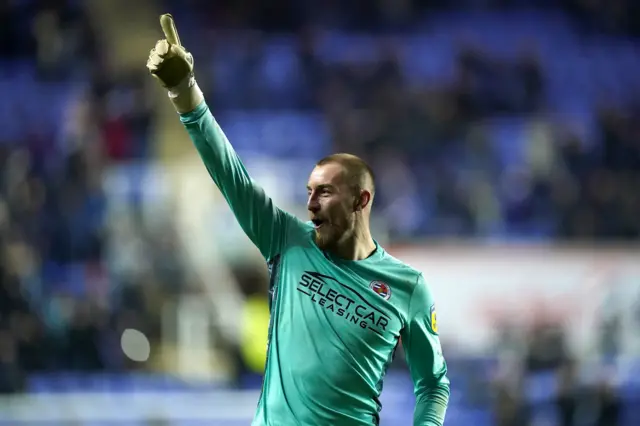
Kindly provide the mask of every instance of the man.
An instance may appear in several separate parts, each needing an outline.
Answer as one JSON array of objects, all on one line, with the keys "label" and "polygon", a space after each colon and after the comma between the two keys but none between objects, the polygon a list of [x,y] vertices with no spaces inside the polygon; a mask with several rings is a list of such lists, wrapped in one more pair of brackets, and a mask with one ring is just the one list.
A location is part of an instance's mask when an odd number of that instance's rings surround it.
[{"label": "man", "polygon": [[170,15],[163,15],[160,20],[167,40],[160,40],[151,52],[147,64],[149,71],[168,90],[169,96],[212,178],[228,203],[244,231],[267,260],[270,270],[271,313],[265,376],[253,426],[378,426],[383,376],[401,339],[415,387],[416,402],[414,426],[439,426],[443,424],[449,393],[446,365],[441,351],[433,301],[422,274],[389,255],[371,236],[369,222],[375,191],[373,172],[360,158],[346,154],[332,155],[318,162],[308,181],[308,207],[311,221],[305,223],[278,208],[259,186],[254,183],[209,110],[194,78],[192,56],[182,47]]}]

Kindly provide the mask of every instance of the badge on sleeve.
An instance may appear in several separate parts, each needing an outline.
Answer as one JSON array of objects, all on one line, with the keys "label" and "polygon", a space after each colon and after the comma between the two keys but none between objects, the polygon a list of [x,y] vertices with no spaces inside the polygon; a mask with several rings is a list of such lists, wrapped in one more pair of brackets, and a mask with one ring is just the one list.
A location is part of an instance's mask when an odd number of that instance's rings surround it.
[{"label": "badge on sleeve", "polygon": [[438,334],[438,331],[437,316],[435,304],[432,304],[430,308],[430,323],[431,329],[434,333]]}]

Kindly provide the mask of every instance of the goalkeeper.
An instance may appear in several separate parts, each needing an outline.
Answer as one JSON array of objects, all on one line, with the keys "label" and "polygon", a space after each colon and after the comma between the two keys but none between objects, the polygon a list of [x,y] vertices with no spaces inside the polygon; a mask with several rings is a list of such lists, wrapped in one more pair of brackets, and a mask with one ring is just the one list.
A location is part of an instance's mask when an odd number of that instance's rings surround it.
[{"label": "goalkeeper", "polygon": [[450,392],[446,364],[441,351],[433,299],[421,273],[391,256],[372,238],[369,225],[375,190],[373,173],[364,161],[353,155],[335,154],[320,160],[312,171],[307,184],[309,221],[305,223],[275,206],[271,199],[251,178],[210,111],[194,78],[192,56],[182,47],[170,15],[162,15],[161,23],[166,39],[159,41],[151,51],[147,64],[149,71],[168,91],[168,95],[213,180],[225,198],[242,228],[266,259],[270,270],[270,318],[266,367],[262,390],[252,426],[378,426],[383,377],[401,340],[406,354],[416,398],[414,426],[439,426],[443,424]]}]

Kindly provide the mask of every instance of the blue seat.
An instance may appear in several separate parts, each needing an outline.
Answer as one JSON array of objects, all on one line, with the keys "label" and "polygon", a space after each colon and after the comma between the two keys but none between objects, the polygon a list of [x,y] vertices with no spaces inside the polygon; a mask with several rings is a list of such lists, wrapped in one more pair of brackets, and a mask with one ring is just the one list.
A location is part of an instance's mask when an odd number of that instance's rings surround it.
[{"label": "blue seat", "polygon": [[228,137],[232,142],[238,151],[249,151],[266,154],[280,158],[319,158],[326,154],[329,148],[330,138],[329,131],[320,115],[293,112],[287,113],[249,112],[233,112],[224,115],[220,120]]},{"label": "blue seat", "polygon": [[516,167],[522,164],[524,160],[524,151],[527,141],[527,136],[528,120],[510,117],[498,118],[490,120],[489,126],[492,137],[492,141],[494,148],[498,155],[503,167]]},{"label": "blue seat", "polygon": [[315,51],[320,59],[327,63],[364,62],[376,60],[379,56],[380,52],[378,43],[373,37],[364,35],[345,34],[338,31],[329,31],[320,39]]},{"label": "blue seat", "polygon": [[532,375],[528,377],[525,383],[525,398],[530,402],[534,404],[541,404],[545,402],[549,402],[555,396],[557,387],[557,381],[555,372],[540,372]]}]

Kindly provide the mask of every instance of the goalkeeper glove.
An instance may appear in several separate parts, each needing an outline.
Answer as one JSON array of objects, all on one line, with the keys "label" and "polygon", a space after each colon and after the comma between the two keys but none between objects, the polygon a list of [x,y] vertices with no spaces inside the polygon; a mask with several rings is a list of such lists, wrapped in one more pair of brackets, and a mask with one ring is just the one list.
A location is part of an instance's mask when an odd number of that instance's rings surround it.
[{"label": "goalkeeper glove", "polygon": [[179,113],[186,113],[192,111],[203,101],[204,97],[195,80],[193,72],[193,56],[182,47],[172,16],[169,14],[165,14],[160,17],[160,22],[166,39],[158,41],[150,53],[147,63],[147,67],[152,76],[166,89],[175,108]]}]

